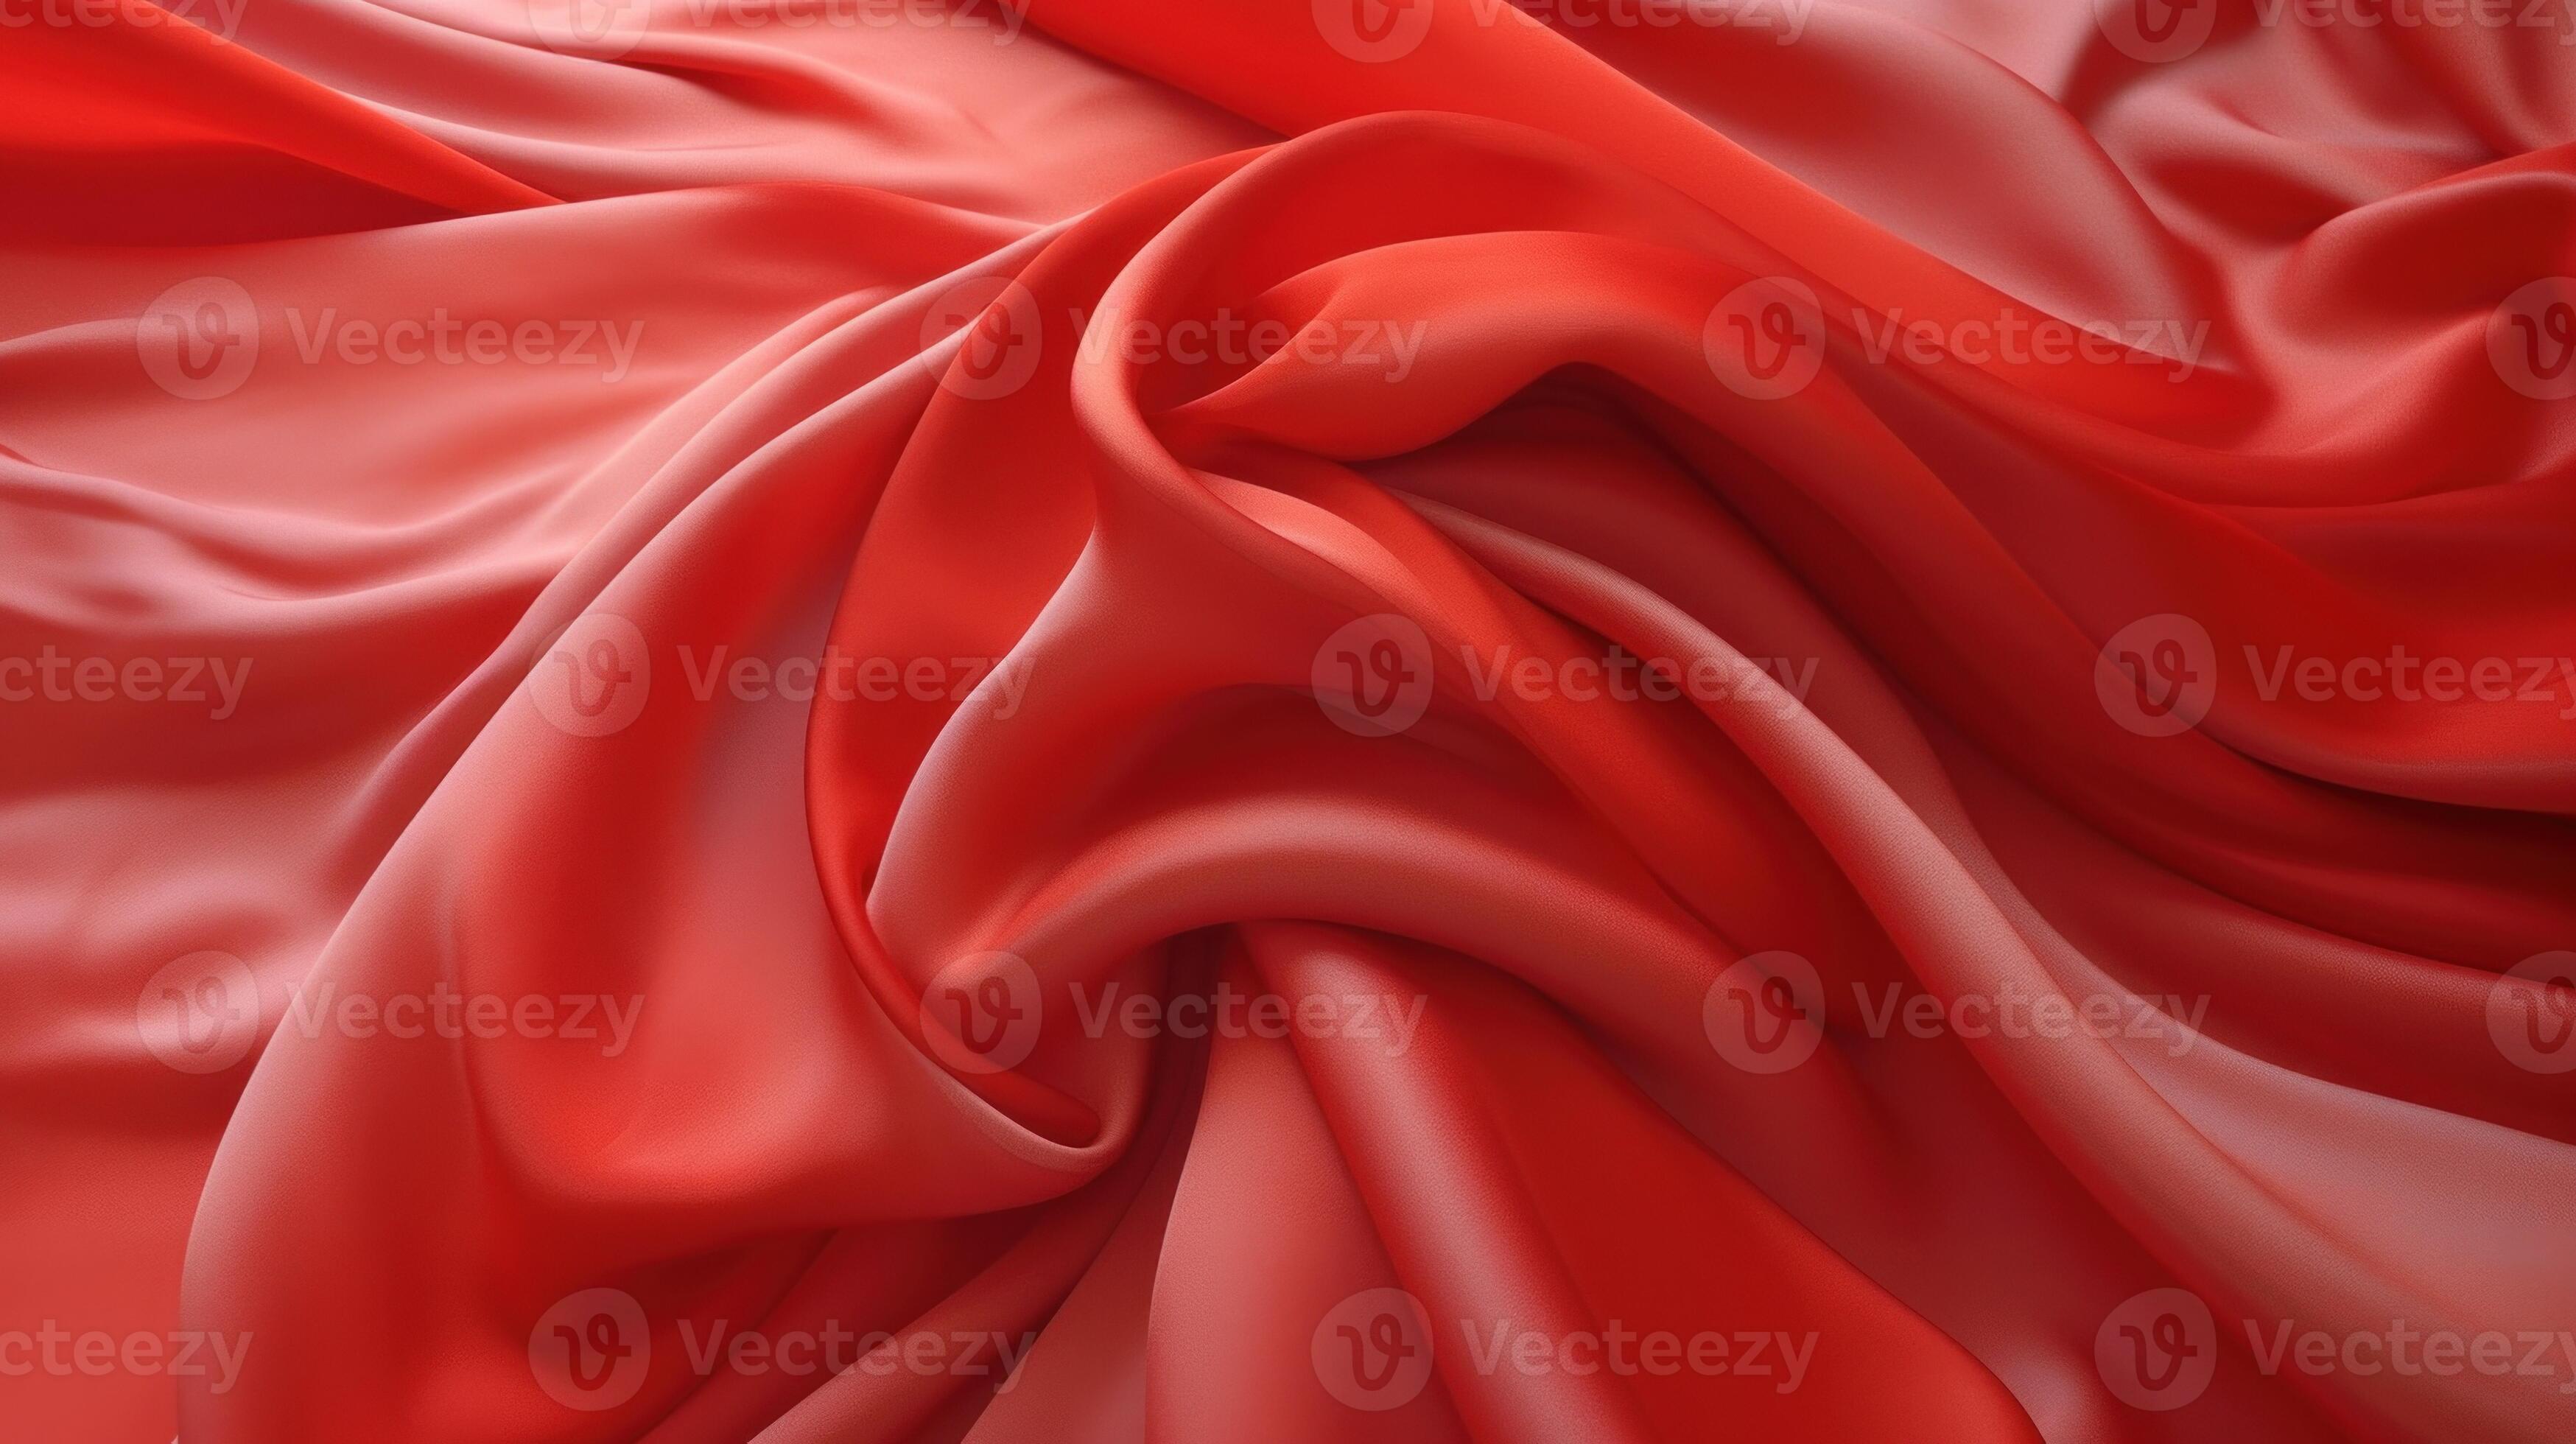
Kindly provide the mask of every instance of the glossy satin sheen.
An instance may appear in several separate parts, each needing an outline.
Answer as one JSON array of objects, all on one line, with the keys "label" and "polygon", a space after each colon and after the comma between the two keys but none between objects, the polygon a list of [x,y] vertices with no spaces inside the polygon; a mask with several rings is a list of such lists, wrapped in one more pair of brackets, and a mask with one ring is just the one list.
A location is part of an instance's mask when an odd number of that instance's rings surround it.
[{"label": "glossy satin sheen", "polygon": [[[2546,280],[2576,272],[2576,54],[2545,27],[2309,24],[2223,4],[2197,47],[2083,0],[1736,4],[1730,24],[1567,24],[1592,6],[1063,0],[878,23],[765,24],[795,7],[658,4],[585,34],[550,0],[256,0],[179,25],[126,0],[110,22],[0,32],[0,655],[221,660],[234,704],[41,690],[0,707],[0,1329],[245,1340],[235,1377],[120,1366],[0,1376],[0,1435],[40,1440],[1231,1440],[2566,1440],[2576,1421],[2575,1079],[2507,1046],[2500,975],[2576,940],[2576,454]],[[2541,1337],[2544,1369],[2301,1367],[2276,1338]],[[550,1019],[398,1036],[313,1017],[327,997],[546,999]],[[2546,699],[2366,697],[2345,662],[2506,659]],[[840,1372],[786,1363],[868,1335],[1007,1345],[1010,1383],[947,1354]],[[221,1063],[177,1066],[152,1010],[242,1000]],[[1973,1026],[2042,999],[2108,1004],[2109,1028]],[[2119,688],[2216,668],[2193,726]],[[1624,657],[1740,684],[1604,695]],[[1763,1044],[1813,1052],[1749,1067],[1723,1009],[1768,996]],[[1716,1337],[1732,1367],[1646,1367],[1651,1336]],[[1418,720],[1345,695],[1421,672]],[[762,1336],[756,1368],[707,1344],[715,1323]]]}]

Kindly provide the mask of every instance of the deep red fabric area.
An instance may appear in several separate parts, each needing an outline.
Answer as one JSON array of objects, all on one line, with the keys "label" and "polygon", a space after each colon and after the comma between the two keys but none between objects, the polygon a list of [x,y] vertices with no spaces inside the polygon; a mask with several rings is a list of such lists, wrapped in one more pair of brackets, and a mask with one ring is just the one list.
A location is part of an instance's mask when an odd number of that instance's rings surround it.
[{"label": "deep red fabric area", "polygon": [[2576,1410],[2576,9],[2509,0],[13,0],[0,22],[0,1439],[40,1441],[1911,1441],[2566,1441]]}]

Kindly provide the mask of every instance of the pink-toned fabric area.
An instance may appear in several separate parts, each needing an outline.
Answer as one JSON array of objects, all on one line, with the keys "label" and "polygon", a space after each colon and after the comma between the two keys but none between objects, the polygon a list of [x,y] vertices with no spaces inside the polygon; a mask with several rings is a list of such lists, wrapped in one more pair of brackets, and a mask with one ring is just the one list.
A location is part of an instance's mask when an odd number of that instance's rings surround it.
[{"label": "pink-toned fabric area", "polygon": [[945,0],[199,0],[22,3],[0,56],[0,1439],[287,1441],[2560,1441],[2576,1436],[2576,16],[2363,25],[2385,7],[2108,0]]}]

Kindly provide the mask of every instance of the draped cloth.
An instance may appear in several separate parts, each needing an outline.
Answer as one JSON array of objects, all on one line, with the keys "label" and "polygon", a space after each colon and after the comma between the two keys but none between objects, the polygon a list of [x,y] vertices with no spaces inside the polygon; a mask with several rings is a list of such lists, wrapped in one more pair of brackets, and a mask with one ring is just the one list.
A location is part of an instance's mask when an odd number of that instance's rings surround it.
[{"label": "draped cloth", "polygon": [[581,0],[29,0],[0,52],[0,1412],[13,1439],[292,1440],[2566,1440],[2576,1419],[2576,59],[2557,8],[1972,0]]}]

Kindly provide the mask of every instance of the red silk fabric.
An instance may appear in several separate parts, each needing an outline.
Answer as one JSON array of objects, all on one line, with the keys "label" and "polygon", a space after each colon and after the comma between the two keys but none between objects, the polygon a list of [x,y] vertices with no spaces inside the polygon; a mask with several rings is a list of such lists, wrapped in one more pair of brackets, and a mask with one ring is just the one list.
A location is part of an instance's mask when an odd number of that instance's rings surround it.
[{"label": "red silk fabric", "polygon": [[2576,19],[2399,23],[2376,6],[1874,0],[1523,7],[1458,0],[1035,0],[1034,6],[247,0],[188,13],[63,2],[0,30],[0,251],[0,1437],[48,1441],[547,1440],[2567,1440],[2576,1426],[2576,370]]}]

